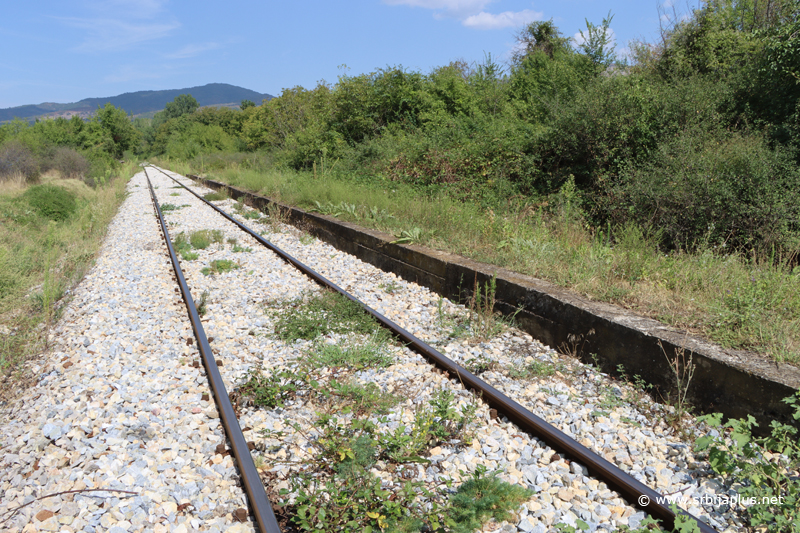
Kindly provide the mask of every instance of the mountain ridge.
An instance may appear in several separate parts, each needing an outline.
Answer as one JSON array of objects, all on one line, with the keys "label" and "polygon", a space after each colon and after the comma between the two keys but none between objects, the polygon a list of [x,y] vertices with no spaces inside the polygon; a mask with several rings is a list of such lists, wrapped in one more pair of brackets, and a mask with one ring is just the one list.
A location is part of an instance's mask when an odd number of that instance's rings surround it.
[{"label": "mountain ridge", "polygon": [[94,114],[98,108],[108,103],[124,110],[135,117],[140,115],[151,114],[164,108],[166,104],[181,94],[191,94],[201,106],[210,106],[239,103],[243,100],[250,100],[260,105],[261,101],[272,99],[271,95],[224,83],[212,83],[204,85],[179,89],[137,91],[123,93],[115,96],[86,98],[76,102],[62,104],[51,102],[32,104],[0,109],[0,122],[7,122],[15,118],[31,120],[38,118],[56,118],[60,116],[67,118],[76,115],[87,118]]}]

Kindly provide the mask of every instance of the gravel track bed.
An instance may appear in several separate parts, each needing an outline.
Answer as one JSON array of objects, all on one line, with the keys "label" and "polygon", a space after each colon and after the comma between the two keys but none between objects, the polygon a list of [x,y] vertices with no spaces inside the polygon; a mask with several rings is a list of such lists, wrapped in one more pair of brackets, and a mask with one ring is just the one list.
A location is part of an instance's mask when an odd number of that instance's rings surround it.
[{"label": "gravel track bed", "polygon": [[[193,336],[183,301],[175,291],[176,285],[143,173],[139,173],[130,180],[128,197],[110,227],[97,263],[77,288],[53,332],[52,349],[36,362],[33,371],[41,375],[40,381],[3,410],[0,443],[0,521],[14,508],[33,501],[0,526],[2,531],[169,532],[208,531],[253,531],[253,524],[234,521],[234,512],[247,505],[231,457],[216,455],[216,446],[225,439],[214,403],[201,399],[210,392],[204,372],[180,362],[197,356],[195,347],[186,344]],[[115,489],[133,492],[81,492],[36,500],[53,493],[88,489]]]},{"label": "gravel track bed", "polygon": [[[227,200],[214,203],[288,252],[464,366],[482,365],[482,378],[558,428],[656,490],[689,500],[717,494],[733,494],[709,476],[708,465],[693,454],[690,446],[656,416],[671,408],[653,402],[649,397],[539,343],[523,332],[507,327],[490,339],[480,341],[458,332],[469,311],[417,285],[380,270],[267,216],[258,221],[241,216],[251,209]],[[230,358],[240,376],[254,365],[294,368],[294,360],[310,349],[310,343],[299,341],[290,346],[272,338],[272,319],[263,306],[316,290],[315,285],[185,191],[174,189],[180,204],[191,206],[167,213],[175,232],[217,228],[253,251],[235,254],[228,245],[201,252],[198,260],[183,263],[193,294],[209,291],[208,330],[226,363]],[[600,483],[586,476],[584,467],[559,458],[550,448],[502,420],[491,420],[487,408],[482,406],[472,446],[439,446],[430,451],[432,464],[417,478],[433,483],[447,477],[456,480],[479,465],[503,470],[502,479],[534,488],[536,495],[520,509],[514,524],[488,525],[487,531],[501,527],[505,531],[547,531],[558,522],[574,526],[578,518],[588,523],[591,530],[613,530],[621,526],[636,527],[645,516]],[[424,405],[434,390],[451,388],[463,404],[468,398],[461,385],[429,371],[430,365],[416,354],[399,348],[394,353],[398,363],[388,369],[361,371],[357,379],[378,383],[384,391],[402,390],[412,394],[406,406],[396,416],[407,424],[415,406]],[[307,459],[308,438],[287,430],[292,420],[308,422],[303,433],[312,433],[313,406],[298,401],[285,409],[245,411],[241,425],[255,428],[251,437],[258,439],[257,429],[284,430],[291,435],[282,442],[272,439],[266,447],[277,451],[264,456],[276,473],[286,478],[295,463]],[[689,512],[706,519],[719,530],[741,527],[741,519],[726,506],[683,505]],[[241,269],[209,277],[199,273],[214,257],[238,261]],[[509,370],[531,367],[547,370],[541,375],[512,379]],[[192,180],[169,173],[201,195],[212,191],[195,185]],[[158,194],[161,202],[169,201],[164,189],[170,182],[165,177]]]},{"label": "gravel track bed", "polygon": [[[144,173],[138,173],[129,184],[130,195],[113,222],[97,264],[78,287],[53,333],[52,350],[36,363],[42,379],[2,411],[0,475],[0,521],[14,508],[33,501],[0,527],[0,531],[178,531],[253,531],[253,523],[235,520],[246,503],[231,456],[217,453],[224,437],[203,369],[191,365],[199,356],[153,211]],[[664,423],[653,423],[653,414],[666,409],[634,390],[541,344],[514,328],[505,327],[489,340],[477,340],[463,330],[467,310],[419,286],[379,270],[273,219],[243,219],[248,210],[228,200],[216,203],[279,246],[461,364],[481,369],[482,378],[583,444],[601,454],[654,489],[688,498],[729,492],[708,476],[708,467]],[[198,258],[181,263],[195,301],[208,295],[203,322],[229,393],[253,368],[292,369],[315,347],[313,341],[286,343],[275,338],[273,327],[282,303],[320,291],[315,284],[159,172],[148,171],[160,204],[176,206],[164,212],[171,238],[203,229],[223,231],[224,241],[196,251]],[[479,465],[502,472],[500,478],[535,490],[534,496],[517,510],[513,521],[487,524],[483,531],[546,533],[558,522],[574,526],[579,518],[589,524],[591,531],[613,531],[622,526],[636,527],[645,516],[600,482],[587,476],[584,468],[557,456],[552,449],[478,405],[471,440],[443,442],[428,451],[429,464],[396,470],[380,460],[374,470],[389,491],[400,488],[398,475],[436,488],[470,475]],[[311,458],[318,432],[314,425],[318,407],[310,397],[299,394],[280,409],[241,408],[240,423],[247,439],[256,442],[256,462],[274,490],[289,488],[291,479]],[[398,345],[386,348],[395,363],[386,368],[369,368],[353,373],[351,378],[405,398],[375,424],[387,432],[409,424],[439,390],[451,391],[459,410],[475,401],[462,385],[435,372],[422,357]],[[708,520],[720,530],[740,528],[741,520],[726,507],[687,506],[689,511]],[[221,258],[232,261],[240,267],[224,274],[205,275],[202,270]],[[54,492],[102,488],[137,493],[83,492],[36,500]],[[201,195],[209,191],[172,172]],[[513,374],[513,369],[536,368],[524,378]],[[335,343],[349,337],[332,335],[322,342]],[[318,369],[319,376],[331,376],[337,369]],[[335,414],[345,422],[352,414]]]}]

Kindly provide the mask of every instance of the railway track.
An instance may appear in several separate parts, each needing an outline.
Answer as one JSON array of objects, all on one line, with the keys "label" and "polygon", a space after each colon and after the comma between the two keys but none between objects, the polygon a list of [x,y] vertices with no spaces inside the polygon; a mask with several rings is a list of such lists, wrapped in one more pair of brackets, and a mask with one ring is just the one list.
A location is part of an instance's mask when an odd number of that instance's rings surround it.
[{"label": "railway track", "polygon": [[[496,434],[502,438],[524,442],[521,451],[531,448],[545,451],[552,464],[571,462],[568,467],[573,476],[572,485],[555,492],[567,505],[571,496],[560,492],[576,489],[577,493],[586,492],[575,484],[598,488],[597,483],[589,483],[589,478],[595,479],[620,495],[628,504],[642,509],[669,529],[673,527],[675,515],[664,497],[647,485],[580,442],[580,431],[562,431],[535,414],[520,401],[513,400],[514,384],[504,383],[493,386],[458,362],[442,353],[448,351],[447,344],[441,352],[408,330],[414,330],[425,335],[425,327],[413,324],[403,312],[398,312],[394,321],[363,302],[342,287],[368,295],[372,301],[397,300],[388,296],[387,284],[401,286],[400,282],[384,281],[383,296],[376,296],[375,286],[380,281],[375,279],[369,289],[363,281],[369,281],[370,273],[337,285],[300,260],[291,256],[260,234],[248,228],[242,221],[256,225],[252,212],[242,205],[237,206],[239,213],[230,213],[207,201],[193,189],[191,180],[174,176],[155,167],[146,167],[148,179],[160,184],[150,190],[170,252],[175,273],[189,312],[203,363],[208,373],[212,388],[241,473],[241,478],[248,495],[251,510],[261,531],[276,532],[280,529],[248,448],[247,440],[240,429],[219,370],[231,367],[229,360],[238,360],[232,369],[239,377],[257,365],[261,353],[271,354],[279,351],[274,342],[249,343],[251,337],[269,329],[270,324],[264,325],[261,318],[252,319],[267,302],[295,302],[316,290],[316,284],[337,292],[360,306],[393,335],[400,343],[394,348],[398,358],[413,367],[416,379],[434,384],[423,388],[452,389],[457,397],[469,404],[469,390],[475,399],[480,397],[479,418],[483,417]],[[189,252],[198,256],[197,260],[187,258],[180,262],[170,240],[181,234],[186,236],[203,231],[207,232],[222,231],[214,250]],[[288,347],[290,355],[281,355],[276,361],[266,360],[267,365],[297,371],[296,359],[313,347],[309,343],[298,342]],[[223,367],[219,367],[203,326],[203,320],[208,320],[226,339]],[[266,428],[270,439],[288,427],[274,418],[268,419],[248,410],[246,426]],[[295,446],[304,440],[295,434],[291,445],[298,449],[290,454],[275,454],[278,463],[290,464],[299,462],[308,455],[310,438],[306,437],[304,446]],[[226,295],[225,285],[239,282],[244,271],[255,280],[248,283],[250,293]],[[194,303],[201,293],[209,296],[213,318],[202,320]],[[504,462],[497,453],[487,453],[485,444],[477,453],[494,458],[487,461],[491,466],[501,466]],[[227,313],[232,314],[234,305],[244,306],[246,312],[236,314],[225,328],[219,319]],[[712,533],[715,529],[683,511],[679,511],[684,517],[696,520],[701,531]],[[309,257],[305,259],[335,273],[337,268],[327,266],[325,258]],[[586,519],[596,527],[600,526],[605,518],[611,524],[612,517],[591,515]],[[282,471],[284,489],[292,468],[277,468],[279,479]],[[202,223],[189,222],[201,208],[205,210]],[[249,260],[257,245],[269,250],[259,251],[260,259]],[[273,219],[265,218],[279,237],[283,235]],[[295,410],[295,414],[312,417],[307,406]],[[473,370],[481,365],[461,354],[460,363],[472,362]],[[206,276],[200,271],[204,269],[218,270],[217,275]],[[426,359],[427,364],[409,355],[411,350]],[[448,313],[442,311],[443,303],[440,299],[437,310],[440,318]],[[547,399],[557,405],[561,395],[555,394]],[[168,222],[162,214],[163,206],[169,206]],[[417,389],[417,394],[424,398],[432,392]],[[537,498],[535,494],[528,509],[535,510]],[[270,279],[275,272],[280,272],[280,282]],[[400,388],[387,382],[380,386],[391,389]],[[232,259],[238,246],[242,258]],[[289,264],[303,275],[287,270]],[[185,278],[180,264],[189,269]],[[235,268],[237,272],[221,273],[229,268]],[[411,326],[403,327],[396,322],[407,322]],[[298,433],[312,432],[311,426]],[[481,356],[477,357],[479,363],[487,361]],[[492,365],[490,360],[485,365],[491,370]],[[437,451],[448,448],[445,443]],[[517,482],[525,484],[522,479],[514,478]],[[217,214],[207,214],[212,208]],[[264,232],[262,223],[257,225]],[[536,520],[528,520],[532,526]],[[380,376],[374,376],[379,383]],[[491,378],[492,372],[485,373]]]}]

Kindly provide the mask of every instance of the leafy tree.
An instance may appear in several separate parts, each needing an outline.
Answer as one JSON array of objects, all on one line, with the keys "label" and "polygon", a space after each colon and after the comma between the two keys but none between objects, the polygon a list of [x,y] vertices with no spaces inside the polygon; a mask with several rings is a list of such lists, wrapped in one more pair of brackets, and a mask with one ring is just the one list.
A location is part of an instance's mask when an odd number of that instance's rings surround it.
[{"label": "leafy tree", "polygon": [[164,116],[168,119],[173,118],[177,118],[181,116],[195,112],[199,107],[197,100],[189,94],[181,94],[172,101],[167,103],[164,110]]},{"label": "leafy tree", "polygon": [[111,145],[106,146],[105,151],[117,158],[121,157],[123,153],[136,147],[139,141],[139,132],[133,125],[132,121],[125,111],[117,108],[108,102],[103,108],[99,108],[93,120],[97,122],[109,134],[111,141]]},{"label": "leafy tree", "polygon": [[531,23],[516,35],[517,43],[517,49],[513,55],[513,63],[518,64],[526,57],[538,51],[541,51],[551,58],[558,53],[569,50],[569,39],[563,37],[551,18],[549,21],[536,21]]},{"label": "leafy tree", "polygon": [[603,70],[612,64],[616,61],[616,55],[614,49],[614,42],[610,30],[610,24],[613,19],[613,15],[609,12],[608,16],[603,19],[600,26],[597,26],[585,19],[587,27],[587,33],[580,29],[581,41],[578,45],[578,49],[589,58],[598,70]]},{"label": "leafy tree", "polygon": [[246,99],[241,101],[240,105],[240,109],[243,110],[250,108],[255,106],[255,103],[250,100]]}]

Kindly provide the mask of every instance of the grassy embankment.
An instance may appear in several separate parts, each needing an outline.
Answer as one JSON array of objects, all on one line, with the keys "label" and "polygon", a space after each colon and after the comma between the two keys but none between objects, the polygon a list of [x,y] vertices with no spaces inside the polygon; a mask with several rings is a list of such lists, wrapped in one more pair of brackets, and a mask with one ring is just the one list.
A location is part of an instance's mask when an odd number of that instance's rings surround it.
[{"label": "grassy embankment", "polygon": [[[616,303],[644,315],[711,339],[727,347],[748,349],[777,361],[800,364],[800,268],[777,263],[773,258],[721,255],[710,250],[699,253],[660,253],[657,240],[632,224],[600,231],[588,230],[567,186],[556,198],[557,208],[508,204],[507,209],[484,212],[476,205],[418,193],[398,182],[366,184],[333,176],[291,171],[260,172],[235,168],[210,172],[209,177],[263,194],[279,201],[331,215],[414,242],[541,278],[596,300]],[[182,174],[201,171],[192,165],[173,161],[161,163]]]},{"label": "grassy embankment", "polygon": [[22,176],[8,177],[0,182],[0,398],[12,394],[25,379],[24,363],[48,347],[50,326],[57,321],[69,290],[79,282],[91,266],[105,236],[107,227],[125,196],[125,184],[137,169],[133,162],[121,167],[109,183],[92,188],[79,179],[60,179],[57,171],[52,171],[40,177],[35,184],[28,183]]}]

